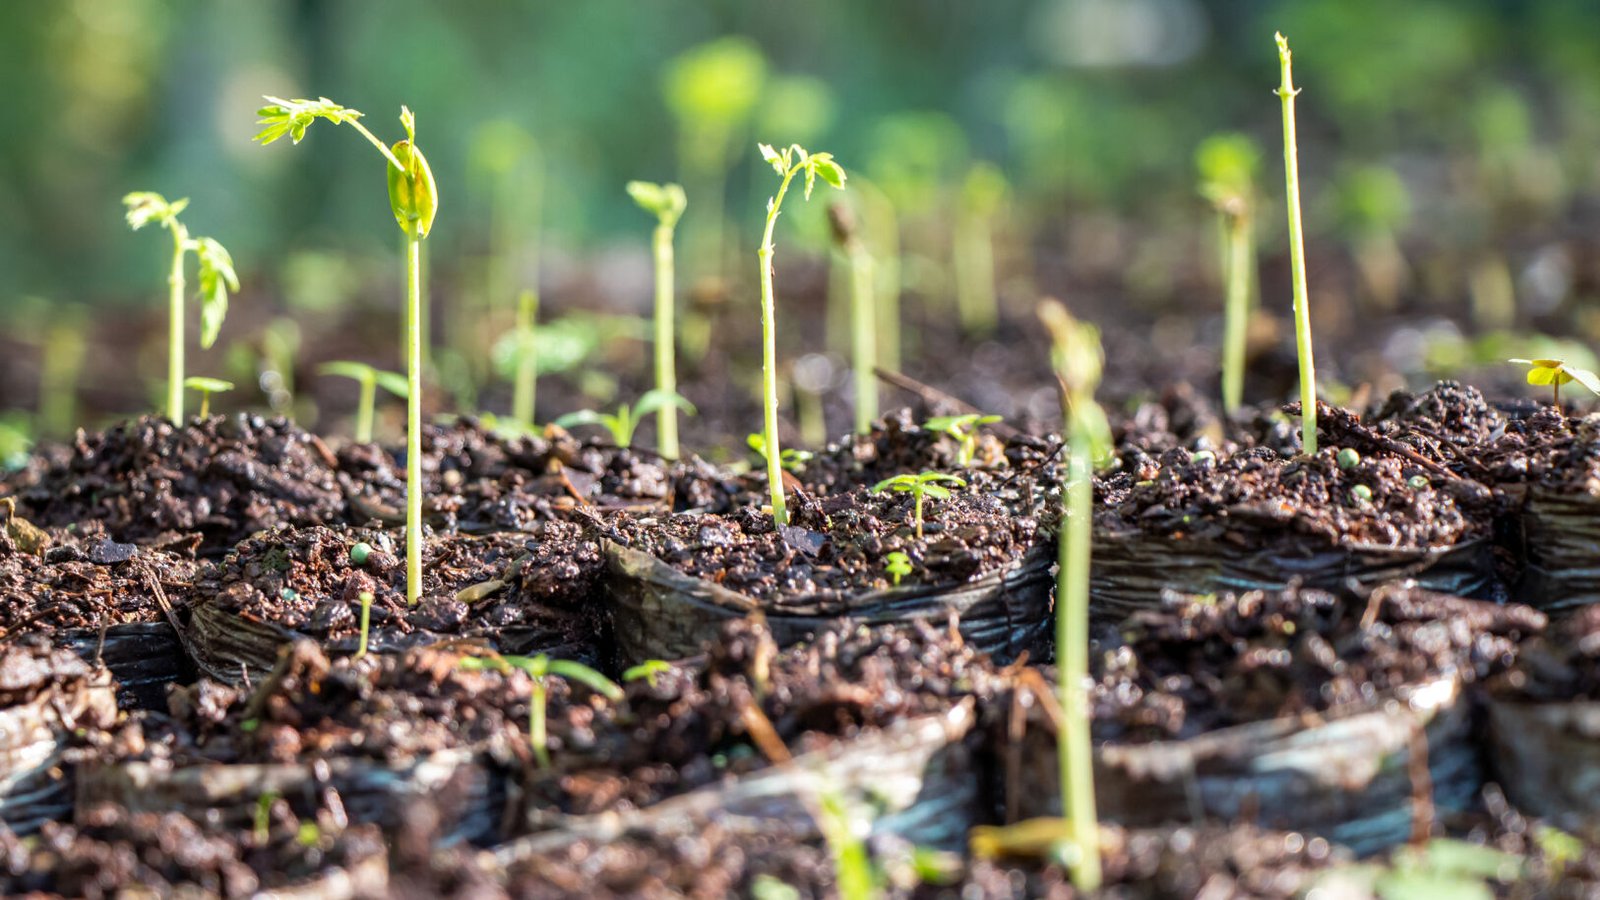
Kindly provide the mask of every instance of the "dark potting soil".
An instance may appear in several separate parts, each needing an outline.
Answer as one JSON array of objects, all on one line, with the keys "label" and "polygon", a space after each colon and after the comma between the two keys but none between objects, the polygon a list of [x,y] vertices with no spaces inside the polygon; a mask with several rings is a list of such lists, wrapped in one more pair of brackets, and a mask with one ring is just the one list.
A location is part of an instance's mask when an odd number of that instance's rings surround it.
[{"label": "dark potting soil", "polygon": [[1507,699],[1537,702],[1572,702],[1600,700],[1600,606],[1591,605],[1583,608],[1552,626],[1546,635],[1524,647],[1516,666],[1490,684],[1495,695]]},{"label": "dark potting soil", "polygon": [[73,629],[95,629],[122,624],[166,621],[159,598],[163,596],[172,607],[187,605],[201,564],[192,556],[192,544],[180,552],[119,543],[102,534],[83,534],[57,529],[36,552],[25,552],[13,541],[0,538],[0,636],[11,637],[21,632],[52,633]]}]

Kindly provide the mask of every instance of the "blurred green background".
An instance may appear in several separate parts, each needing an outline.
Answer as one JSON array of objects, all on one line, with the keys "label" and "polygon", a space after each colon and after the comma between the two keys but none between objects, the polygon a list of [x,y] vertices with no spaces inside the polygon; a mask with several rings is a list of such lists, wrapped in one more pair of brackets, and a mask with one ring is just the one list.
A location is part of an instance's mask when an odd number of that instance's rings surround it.
[{"label": "blurred green background", "polygon": [[[1256,138],[1263,155],[1260,226],[1270,272],[1281,220],[1275,29],[1291,36],[1302,95],[1301,141],[1309,240],[1359,256],[1375,236],[1402,248],[1417,272],[1401,293],[1407,309],[1478,295],[1473,279],[1510,279],[1515,312],[1489,312],[1485,328],[1578,322],[1595,277],[1593,255],[1560,242],[1592,225],[1600,163],[1600,5],[1586,0],[1311,0],[1307,2],[1160,0],[675,0],[497,0],[53,0],[5,5],[0,42],[0,299],[15,327],[0,382],[5,407],[32,407],[39,377],[35,350],[55,322],[124,320],[140,366],[159,375],[163,240],[125,228],[119,198],[134,189],[192,198],[185,222],[230,247],[245,285],[222,343],[248,335],[258,349],[273,315],[356,303],[392,317],[394,231],[375,154],[354,136],[321,124],[300,148],[252,145],[259,95],[327,97],[363,110],[376,133],[395,138],[400,103],[413,108],[444,199],[429,251],[439,305],[483,289],[500,219],[510,286],[539,274],[548,315],[625,290],[646,297],[648,222],[621,190],[627,179],[677,180],[698,146],[669,108],[663,77],[674,59],[711,40],[739,35],[760,52],[753,118],[731,128],[727,194],[729,258],[744,264],[756,241],[767,184],[753,148],[756,139],[829,149],[896,199],[912,250],[918,221],[938,222],[973,160],[993,161],[1009,182],[1009,264],[1044,292],[1090,285],[1155,309],[1197,306],[1185,269],[1212,264],[1212,212],[1197,192],[1194,151],[1207,134],[1236,130]],[[536,140],[537,184],[491,179],[496,132]],[[689,227],[706,200],[691,182]],[[91,406],[128,404],[125,393]],[[1542,258],[1555,240],[1565,255]]]}]

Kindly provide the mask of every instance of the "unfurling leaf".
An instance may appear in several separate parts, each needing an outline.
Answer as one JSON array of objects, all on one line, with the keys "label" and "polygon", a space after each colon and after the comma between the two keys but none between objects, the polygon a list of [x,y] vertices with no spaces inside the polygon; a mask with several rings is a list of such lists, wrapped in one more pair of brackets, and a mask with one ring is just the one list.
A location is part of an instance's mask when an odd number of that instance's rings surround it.
[{"label": "unfurling leaf", "polygon": [[228,310],[229,293],[238,291],[239,285],[230,254],[220,243],[211,238],[199,238],[194,245],[199,264],[199,285],[198,292],[201,303],[201,346],[208,349],[214,344]]},{"label": "unfurling leaf", "polygon": [[630,181],[625,188],[638,206],[656,216],[661,224],[670,228],[675,226],[687,206],[686,196],[682,187],[674,183],[662,185],[640,181]]},{"label": "unfurling leaf", "polygon": [[391,148],[395,158],[401,165],[404,172],[392,165],[386,166],[392,210],[402,231],[411,239],[421,239],[428,235],[438,209],[437,188],[430,168],[422,152],[409,139],[395,143]]}]

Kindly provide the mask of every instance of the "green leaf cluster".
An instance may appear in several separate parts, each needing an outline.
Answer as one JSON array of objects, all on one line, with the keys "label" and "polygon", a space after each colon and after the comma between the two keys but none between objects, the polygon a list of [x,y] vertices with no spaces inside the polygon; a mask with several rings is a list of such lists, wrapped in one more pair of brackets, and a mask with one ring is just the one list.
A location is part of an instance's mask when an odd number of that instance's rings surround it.
[{"label": "green leaf cluster", "polygon": [[689,415],[696,415],[696,409],[690,401],[678,394],[657,389],[646,392],[635,405],[621,404],[613,415],[589,409],[577,411],[561,416],[553,423],[563,428],[585,425],[600,425],[608,430],[617,446],[626,448],[631,446],[635,430],[639,422],[648,415],[669,406],[679,408]]},{"label": "green leaf cluster", "polygon": [[627,192],[639,207],[656,216],[661,225],[670,229],[676,225],[687,205],[685,190],[677,183],[669,183],[664,185],[641,181],[630,181],[626,186]]}]

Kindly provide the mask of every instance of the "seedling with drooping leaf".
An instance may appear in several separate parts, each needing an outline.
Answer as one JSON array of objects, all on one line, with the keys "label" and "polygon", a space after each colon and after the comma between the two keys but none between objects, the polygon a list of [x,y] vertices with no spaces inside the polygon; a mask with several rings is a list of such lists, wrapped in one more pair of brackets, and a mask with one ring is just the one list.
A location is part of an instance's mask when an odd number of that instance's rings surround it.
[{"label": "seedling with drooping leaf", "polygon": [[554,424],[563,428],[569,428],[582,425],[601,425],[610,433],[616,445],[623,448],[631,447],[634,433],[639,422],[642,418],[669,405],[675,406],[690,415],[695,415],[695,408],[689,401],[678,394],[652,390],[643,395],[636,405],[621,404],[613,415],[586,409],[566,414],[555,420]]},{"label": "seedling with drooping leaf", "polygon": [[951,488],[963,488],[967,483],[959,477],[937,472],[924,472],[919,474],[902,474],[880,481],[870,490],[874,493],[891,491],[910,494],[913,498],[913,521],[918,539],[922,538],[924,521],[923,512],[925,498],[948,499],[951,495]]},{"label": "seedling with drooping leaf", "polygon": [[405,376],[398,373],[381,370],[364,363],[352,361],[333,361],[320,366],[319,371],[326,375],[349,378],[357,382],[360,390],[355,424],[354,437],[358,443],[366,444],[372,442],[375,414],[376,389],[380,386],[396,397],[406,398],[409,391],[409,383]]},{"label": "seedling with drooping leaf", "polygon": [[960,189],[953,233],[952,259],[958,311],[963,331],[974,336],[987,336],[993,332],[999,320],[994,253],[994,234],[996,223],[1010,192],[1009,184],[1000,169],[992,163],[980,161],[969,168]]},{"label": "seedling with drooping leaf", "polygon": [[[654,352],[656,390],[666,396],[676,396],[675,285],[674,230],[686,207],[686,196],[681,186],[676,184],[661,185],[640,181],[631,181],[626,189],[637,205],[657,218],[652,244],[655,267]],[[657,424],[658,451],[663,458],[674,461],[679,455],[676,403],[660,404]]]},{"label": "seedling with drooping leaf", "polygon": [[781,473],[781,448],[778,433],[778,402],[775,303],[773,281],[774,231],[783,201],[794,177],[804,174],[804,198],[809,200],[817,177],[836,189],[844,189],[847,175],[828,152],[812,154],[796,144],[779,151],[766,144],[757,144],[762,157],[781,178],[780,186],[768,204],[762,244],[758,251],[762,300],[764,440],[767,459],[772,511],[776,525],[785,525],[788,521],[784,489]]},{"label": "seedling with drooping leaf", "polygon": [[854,213],[847,205],[837,202],[829,205],[829,218],[835,244],[848,262],[850,289],[850,340],[854,386],[854,418],[855,434],[867,435],[878,414],[878,394],[875,371],[878,351],[875,270],[874,261],[859,233]]},{"label": "seedling with drooping leaf", "polygon": [[885,556],[885,570],[891,577],[893,586],[899,586],[903,577],[910,574],[913,570],[909,555],[902,551],[893,551]]},{"label": "seedling with drooping leaf", "polygon": [[303,99],[289,100],[267,96],[268,105],[261,108],[257,140],[265,146],[287,135],[298,145],[311,124],[320,118],[336,124],[348,124],[369,141],[384,157],[391,210],[405,239],[406,321],[406,346],[408,386],[406,551],[408,604],[420,602],[422,547],[422,492],[421,459],[422,400],[421,243],[431,230],[438,208],[438,192],[433,173],[415,140],[415,116],[403,105],[399,118],[407,136],[391,146],[383,143],[359,121],[363,114],[322,97],[317,102]]},{"label": "seedling with drooping leaf", "polygon": [[1298,169],[1295,118],[1295,99],[1299,91],[1292,82],[1292,55],[1285,37],[1280,32],[1274,37],[1278,47],[1282,82],[1276,92],[1281,99],[1283,120],[1286,199],[1294,294],[1294,308],[1299,366],[1302,419],[1302,452],[1313,457],[1317,450],[1317,417],[1315,372],[1306,275]]},{"label": "seedling with drooping leaf", "polygon": [[1111,433],[1105,414],[1093,397],[1101,377],[1104,356],[1097,328],[1074,319],[1061,304],[1048,300],[1040,305],[1038,315],[1052,338],[1052,358],[1063,399],[1063,430],[1067,440],[1068,460],[1065,505],[1058,541],[1058,567],[1056,640],[1058,671],[1058,692],[1065,719],[1058,731],[1058,759],[1063,817],[1077,853],[1072,870],[1074,885],[1087,894],[1097,889],[1101,880],[1099,829],[1095,803],[1088,694],[1090,548],[1092,536],[1094,463],[1110,453]]},{"label": "seedling with drooping leaf", "polygon": [[1528,366],[1527,383],[1531,385],[1551,385],[1553,392],[1553,404],[1559,411],[1561,407],[1560,398],[1560,386],[1575,381],[1595,394],[1600,394],[1600,376],[1593,372],[1570,365],[1559,359],[1527,359],[1513,358],[1507,362]]},{"label": "seedling with drooping leaf", "polygon": [[513,669],[520,669],[528,674],[532,680],[530,696],[529,731],[532,748],[541,768],[549,769],[551,765],[548,747],[547,720],[547,693],[546,678],[554,676],[582,684],[613,702],[622,701],[624,694],[622,688],[591,668],[572,660],[552,659],[543,654],[530,657],[492,654],[483,656],[465,656],[457,662],[458,667],[471,671],[491,670],[508,673]]},{"label": "seedling with drooping leaf", "polygon": [[[784,448],[780,454],[780,467],[786,471],[797,474],[814,456],[811,451],[791,448]],[[747,435],[746,441],[747,446],[765,461],[767,456],[765,441],[763,435],[756,433]]]},{"label": "seedling with drooping leaf", "polygon": [[1200,173],[1201,193],[1218,211],[1221,252],[1221,269],[1226,285],[1221,377],[1224,410],[1230,414],[1242,406],[1248,335],[1248,324],[1252,309],[1257,265],[1254,235],[1254,186],[1260,163],[1260,152],[1253,140],[1243,134],[1219,134],[1206,139],[1196,151],[1196,163]]},{"label": "seedling with drooping leaf", "polygon": [[231,391],[236,387],[232,382],[219,379],[201,376],[192,376],[185,379],[183,383],[185,389],[199,391],[201,398],[199,416],[202,420],[209,417],[209,404],[210,398],[213,394]]},{"label": "seedling with drooping leaf", "polygon": [[968,414],[934,417],[923,423],[922,428],[947,435],[958,443],[957,463],[963,467],[970,466],[976,456],[978,431],[980,426],[1002,422],[1001,416],[974,413]]},{"label": "seedling with drooping leaf", "polygon": [[201,347],[208,348],[214,344],[228,309],[229,291],[238,292],[239,285],[230,254],[219,242],[210,237],[191,238],[187,229],[177,218],[189,204],[187,197],[169,202],[161,194],[153,192],[134,192],[123,196],[127,223],[135,231],[154,221],[172,235],[173,247],[168,279],[169,298],[168,417],[175,425],[183,422],[185,331],[184,303],[185,281],[184,259],[188,252],[195,253],[199,266],[198,294],[201,302]]},{"label": "seedling with drooping leaf", "polygon": [[625,670],[621,676],[624,683],[644,679],[651,688],[656,687],[659,676],[671,672],[673,666],[664,660],[656,659],[649,659]]}]

